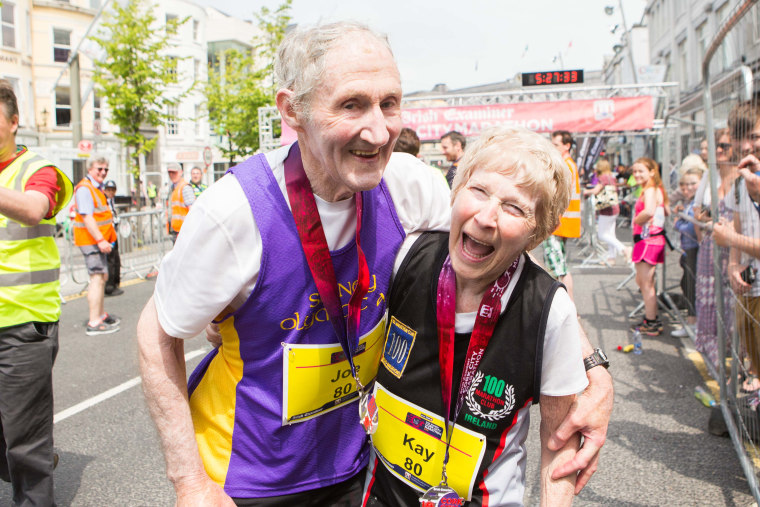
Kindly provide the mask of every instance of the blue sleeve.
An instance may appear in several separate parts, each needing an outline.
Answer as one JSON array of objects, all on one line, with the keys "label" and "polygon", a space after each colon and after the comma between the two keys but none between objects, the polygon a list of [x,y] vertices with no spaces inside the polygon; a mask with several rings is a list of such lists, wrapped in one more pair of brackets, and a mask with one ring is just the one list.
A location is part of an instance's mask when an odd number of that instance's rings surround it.
[{"label": "blue sleeve", "polygon": [[183,187],[182,196],[183,194],[183,201],[185,205],[190,206],[194,203],[195,199],[195,195],[192,186],[188,184]]},{"label": "blue sleeve", "polygon": [[82,215],[90,215],[94,213],[94,202],[92,198],[92,194],[90,193],[89,189],[83,186],[78,189],[75,194],[75,199],[78,212]]}]

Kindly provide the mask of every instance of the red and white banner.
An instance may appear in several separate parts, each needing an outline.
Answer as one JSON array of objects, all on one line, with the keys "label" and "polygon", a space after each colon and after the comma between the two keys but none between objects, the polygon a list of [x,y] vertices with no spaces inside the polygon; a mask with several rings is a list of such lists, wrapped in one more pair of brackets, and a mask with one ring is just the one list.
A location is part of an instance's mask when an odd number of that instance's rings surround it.
[{"label": "red and white banner", "polygon": [[[566,130],[572,133],[611,131],[629,131],[653,128],[654,116],[653,100],[651,96],[560,101],[467,106],[416,108],[402,109],[403,126],[415,129],[421,141],[437,140],[447,132],[454,130],[468,137],[476,136],[485,129],[498,125],[519,126],[538,132],[552,132],[558,130]],[[281,141],[283,145],[297,140],[295,134],[283,121]]]}]

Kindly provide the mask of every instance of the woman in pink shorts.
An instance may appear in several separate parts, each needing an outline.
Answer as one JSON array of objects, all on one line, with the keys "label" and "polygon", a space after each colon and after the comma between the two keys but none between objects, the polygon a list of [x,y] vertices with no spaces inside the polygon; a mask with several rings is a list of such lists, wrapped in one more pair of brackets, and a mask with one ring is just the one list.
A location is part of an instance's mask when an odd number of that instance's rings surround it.
[{"label": "woman in pink shorts", "polygon": [[636,282],[641,292],[644,301],[645,315],[643,321],[631,327],[640,329],[641,333],[653,336],[658,336],[664,327],[657,315],[657,299],[655,287],[655,266],[664,262],[664,250],[666,241],[664,234],[665,210],[667,199],[660,176],[658,164],[650,158],[640,158],[632,165],[633,177],[643,190],[634,207],[633,231],[634,244],[632,258],[636,271]]}]

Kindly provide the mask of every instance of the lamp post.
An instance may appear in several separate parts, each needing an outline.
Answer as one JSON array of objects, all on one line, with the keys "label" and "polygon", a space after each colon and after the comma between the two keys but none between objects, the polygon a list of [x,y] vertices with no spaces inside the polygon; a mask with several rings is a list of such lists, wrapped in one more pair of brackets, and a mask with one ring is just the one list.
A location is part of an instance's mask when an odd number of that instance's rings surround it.
[{"label": "lamp post", "polygon": [[[638,84],[638,80],[636,70],[632,48],[632,37],[627,25],[622,5],[622,0],[618,0],[618,7],[621,15],[624,32],[624,42],[628,52],[634,84]],[[604,7],[604,12],[609,16],[613,15],[615,11],[615,6],[609,5]],[[611,30],[614,35],[615,30]]]}]

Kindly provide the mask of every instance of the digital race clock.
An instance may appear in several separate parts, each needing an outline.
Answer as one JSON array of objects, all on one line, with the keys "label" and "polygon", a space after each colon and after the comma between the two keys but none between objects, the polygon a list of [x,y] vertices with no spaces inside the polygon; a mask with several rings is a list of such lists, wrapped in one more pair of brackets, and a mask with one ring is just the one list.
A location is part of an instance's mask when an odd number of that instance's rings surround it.
[{"label": "digital race clock", "polygon": [[584,70],[564,70],[562,71],[532,72],[522,73],[522,86],[536,86],[562,84],[575,84],[584,82]]}]

